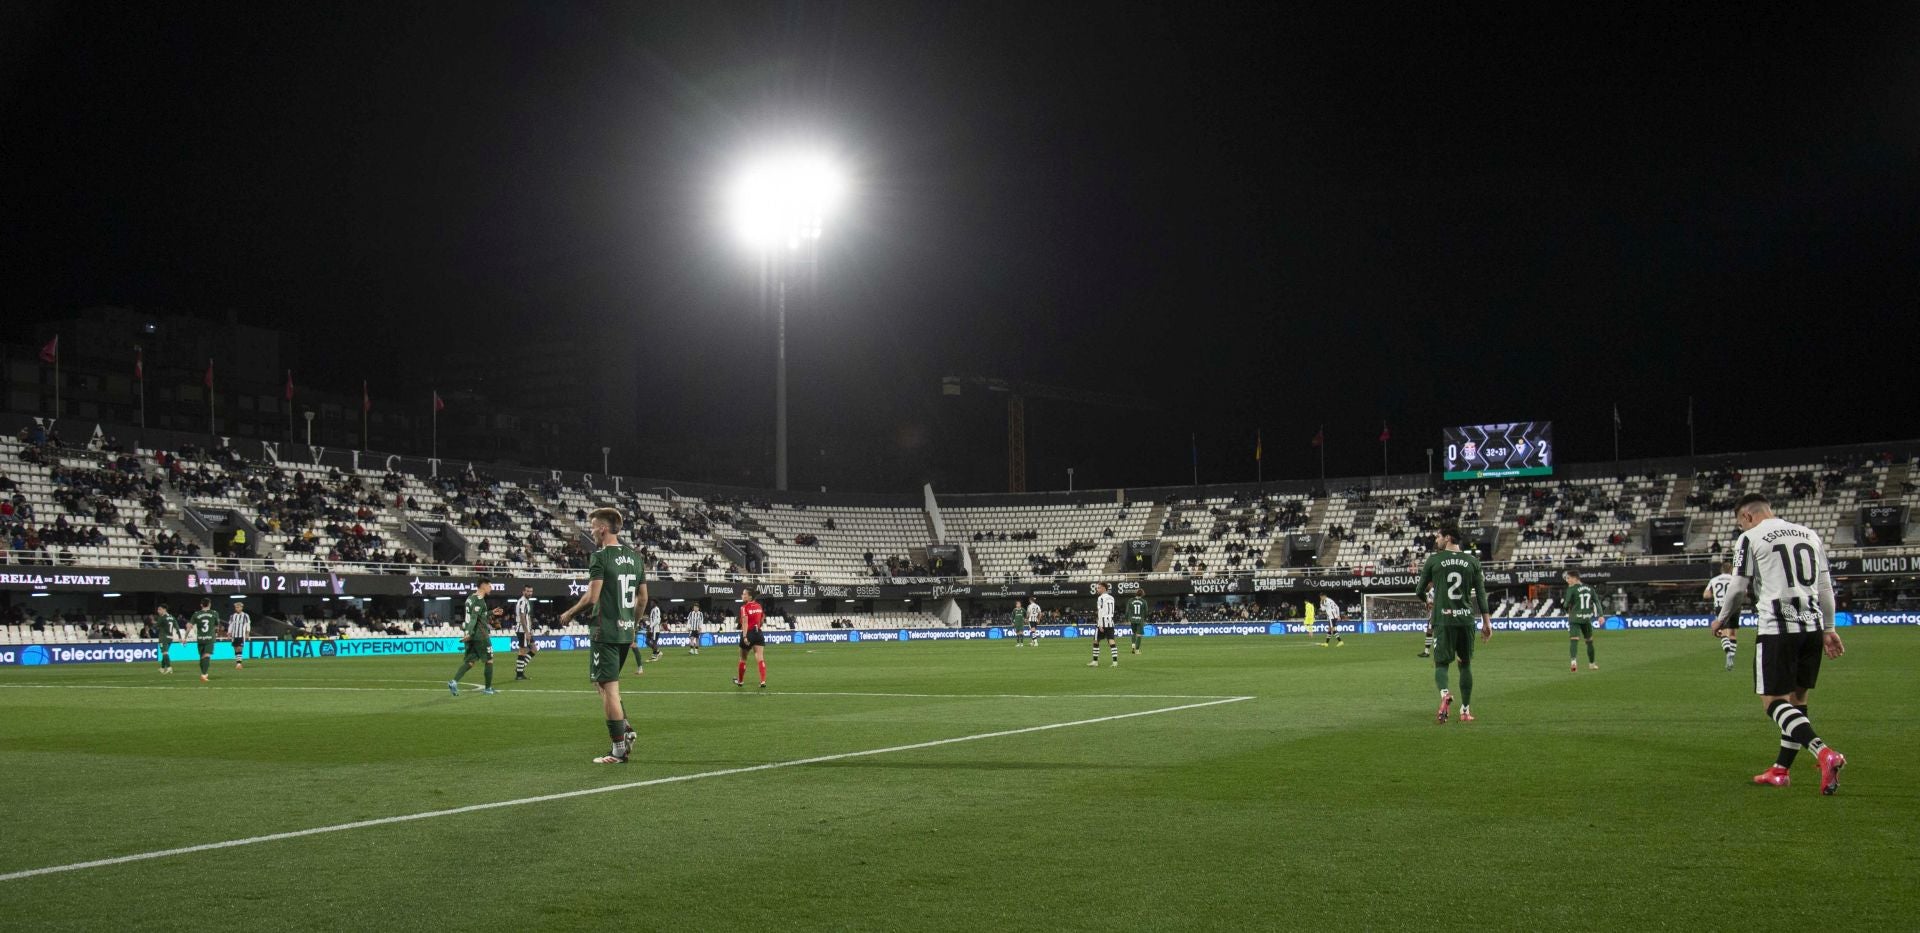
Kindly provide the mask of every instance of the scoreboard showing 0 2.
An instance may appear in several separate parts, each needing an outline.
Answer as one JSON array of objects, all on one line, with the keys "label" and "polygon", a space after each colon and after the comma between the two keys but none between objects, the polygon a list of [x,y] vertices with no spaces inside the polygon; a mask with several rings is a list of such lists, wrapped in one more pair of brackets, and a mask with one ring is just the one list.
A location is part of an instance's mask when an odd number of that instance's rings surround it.
[{"label": "scoreboard showing 0 2", "polygon": [[1546,476],[1552,474],[1552,424],[1549,420],[1454,427],[1443,430],[1443,477],[1448,480],[1488,478]]}]

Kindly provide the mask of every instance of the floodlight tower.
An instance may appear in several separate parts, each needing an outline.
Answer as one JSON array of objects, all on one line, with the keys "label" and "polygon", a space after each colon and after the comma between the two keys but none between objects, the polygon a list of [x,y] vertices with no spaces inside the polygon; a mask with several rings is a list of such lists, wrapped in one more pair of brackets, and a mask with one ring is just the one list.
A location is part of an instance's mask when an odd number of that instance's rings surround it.
[{"label": "floodlight tower", "polygon": [[790,279],[798,266],[816,262],[825,219],[839,202],[843,187],[840,174],[825,156],[807,153],[785,153],[753,161],[738,177],[730,196],[734,224],[748,245],[757,252],[763,281],[770,290],[776,321],[776,419],[775,486],[780,491],[788,490],[788,442],[786,380],[786,308]]}]

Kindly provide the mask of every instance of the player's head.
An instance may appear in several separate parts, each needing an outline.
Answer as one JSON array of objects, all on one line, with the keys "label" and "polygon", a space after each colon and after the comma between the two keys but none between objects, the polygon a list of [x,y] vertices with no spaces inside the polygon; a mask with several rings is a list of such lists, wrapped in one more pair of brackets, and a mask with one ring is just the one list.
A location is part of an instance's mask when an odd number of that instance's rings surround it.
[{"label": "player's head", "polygon": [[1564,579],[1570,584],[1578,584],[1581,579],[1579,570],[1569,569],[1563,573]]},{"label": "player's head", "polygon": [[742,587],[739,598],[742,603],[753,602],[755,594],[753,589],[749,587]]},{"label": "player's head", "polygon": [[1096,594],[1105,594],[1107,591],[1107,586],[1103,583],[1095,583],[1095,590]]},{"label": "player's head", "polygon": [[523,585],[522,591],[522,595],[530,597],[533,593],[534,588],[530,585]]},{"label": "player's head", "polygon": [[204,610],[209,609],[211,605],[211,601],[210,597],[202,597],[199,602],[199,607]]},{"label": "player's head", "polygon": [[169,615],[169,608],[164,602],[156,605],[155,614],[161,616]]},{"label": "player's head", "polygon": [[244,610],[244,602],[237,600],[232,603],[234,609],[236,612]]},{"label": "player's head", "polygon": [[1733,563],[1730,561],[1722,561],[1720,565],[1720,569],[1723,574],[1731,574],[1733,570]]},{"label": "player's head", "polygon": [[623,524],[623,516],[618,510],[610,507],[600,507],[589,513],[589,523],[595,542],[604,545],[616,538]]},{"label": "player's head", "polygon": [[1436,532],[1436,542],[1439,547],[1450,549],[1457,549],[1463,539],[1456,524],[1448,522],[1440,525]]},{"label": "player's head", "polygon": [[493,585],[492,581],[488,579],[482,579],[477,583],[476,590],[480,595],[485,596],[489,594]]},{"label": "player's head", "polygon": [[1772,517],[1774,514],[1767,496],[1757,493],[1749,493],[1740,498],[1735,507],[1736,524],[1743,531],[1749,530],[1760,522]]}]

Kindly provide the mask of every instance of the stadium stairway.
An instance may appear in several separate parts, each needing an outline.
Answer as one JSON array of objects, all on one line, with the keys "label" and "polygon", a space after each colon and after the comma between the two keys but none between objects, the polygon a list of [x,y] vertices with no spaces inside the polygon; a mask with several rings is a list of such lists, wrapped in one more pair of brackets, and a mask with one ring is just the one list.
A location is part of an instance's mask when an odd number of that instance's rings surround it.
[{"label": "stadium stairway", "polygon": [[1693,487],[1693,478],[1686,476],[1679,476],[1674,479],[1670,493],[1662,514],[1667,517],[1675,517],[1685,515],[1687,511],[1687,500],[1692,495]]}]

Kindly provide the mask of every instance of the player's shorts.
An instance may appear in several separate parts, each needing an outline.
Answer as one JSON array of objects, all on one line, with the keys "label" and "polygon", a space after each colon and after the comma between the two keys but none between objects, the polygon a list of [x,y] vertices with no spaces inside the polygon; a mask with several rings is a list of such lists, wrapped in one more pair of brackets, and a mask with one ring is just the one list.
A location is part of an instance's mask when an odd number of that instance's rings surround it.
[{"label": "player's shorts", "polygon": [[1129,627],[1133,636],[1142,636],[1144,632],[1144,623],[1140,622],[1130,622]]},{"label": "player's shorts", "polygon": [[1101,625],[1096,628],[1095,640],[1112,640],[1116,638],[1116,629],[1112,624]]},{"label": "player's shorts", "polygon": [[1824,654],[1823,634],[1818,632],[1758,636],[1755,650],[1755,687],[1757,695],[1770,696],[1784,695],[1815,687]]},{"label": "player's shorts", "polygon": [[464,641],[464,661],[469,662],[477,662],[492,663],[493,655],[490,638],[484,641],[472,640]]},{"label": "player's shorts", "polygon": [[1591,620],[1583,621],[1569,618],[1568,625],[1570,634],[1590,640],[1593,636],[1594,624]]},{"label": "player's shorts", "polygon": [[590,679],[596,684],[617,682],[620,678],[624,662],[632,646],[628,644],[612,644],[592,642],[590,652]]},{"label": "player's shorts", "polygon": [[1440,625],[1434,627],[1435,641],[1433,658],[1437,666],[1443,666],[1456,660],[1465,663],[1471,661],[1474,649],[1475,635],[1474,627],[1468,625]]},{"label": "player's shorts", "polygon": [[197,645],[200,656],[210,658],[214,652],[215,639],[203,639],[197,641]]},{"label": "player's shorts", "polygon": [[531,654],[537,652],[537,646],[531,633],[520,633],[516,635],[516,644],[520,652],[524,654]]},{"label": "player's shorts", "polygon": [[766,644],[764,634],[760,628],[756,627],[742,631],[740,641],[741,647],[763,646]]}]

